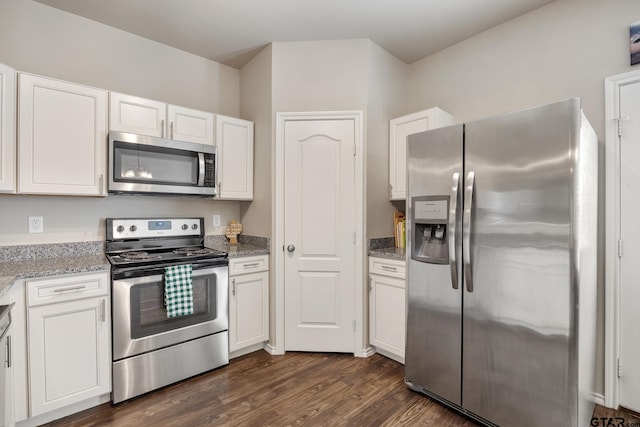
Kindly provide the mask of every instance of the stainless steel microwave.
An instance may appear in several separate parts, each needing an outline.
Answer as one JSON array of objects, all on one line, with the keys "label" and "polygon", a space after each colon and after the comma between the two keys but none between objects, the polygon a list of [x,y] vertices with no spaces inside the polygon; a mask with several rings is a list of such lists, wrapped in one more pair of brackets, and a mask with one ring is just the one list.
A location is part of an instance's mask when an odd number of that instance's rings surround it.
[{"label": "stainless steel microwave", "polygon": [[211,196],[217,195],[216,183],[217,179],[216,147],[214,146],[120,132],[109,132],[108,159],[109,176],[108,189],[110,193],[165,194]]}]

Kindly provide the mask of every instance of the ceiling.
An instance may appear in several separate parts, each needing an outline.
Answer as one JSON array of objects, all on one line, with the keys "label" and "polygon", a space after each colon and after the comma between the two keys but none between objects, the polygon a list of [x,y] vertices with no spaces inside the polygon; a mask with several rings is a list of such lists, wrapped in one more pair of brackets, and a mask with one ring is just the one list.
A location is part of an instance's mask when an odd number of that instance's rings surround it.
[{"label": "ceiling", "polygon": [[271,42],[279,42],[368,38],[408,64],[513,18],[550,3],[555,0],[283,0],[35,0],[40,2],[236,68],[240,68],[260,50]]}]

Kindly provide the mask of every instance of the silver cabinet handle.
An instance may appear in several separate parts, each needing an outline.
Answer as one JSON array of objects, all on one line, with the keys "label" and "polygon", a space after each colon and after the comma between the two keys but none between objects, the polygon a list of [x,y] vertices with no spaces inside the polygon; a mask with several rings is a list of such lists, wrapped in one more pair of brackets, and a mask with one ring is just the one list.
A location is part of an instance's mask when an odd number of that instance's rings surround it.
[{"label": "silver cabinet handle", "polygon": [[471,252],[471,225],[473,202],[474,202],[473,198],[475,182],[475,174],[472,170],[467,176],[465,188],[464,213],[463,224],[463,252],[466,287],[468,292],[473,292],[473,278]]},{"label": "silver cabinet handle", "polygon": [[287,251],[290,253],[294,252],[295,250],[295,246],[293,244],[289,244],[287,247]]},{"label": "silver cabinet handle", "polygon": [[244,269],[245,268],[251,268],[259,266],[259,262],[253,262],[255,263],[251,263],[243,264]]},{"label": "silver cabinet handle", "polygon": [[384,265],[379,266],[384,270],[392,272],[396,272],[397,270],[397,268],[395,267]]},{"label": "silver cabinet handle", "polygon": [[459,287],[457,270],[456,249],[456,226],[458,211],[457,207],[458,205],[458,196],[459,180],[460,174],[456,172],[452,177],[452,182],[450,199],[449,212],[448,248],[449,252],[449,260],[452,284],[453,289],[458,289]]},{"label": "silver cabinet handle", "polygon": [[236,278],[232,279],[232,295],[236,296],[236,279],[234,279]]},{"label": "silver cabinet handle", "polygon": [[11,335],[7,335],[6,338],[6,348],[7,352],[6,359],[6,364],[7,368],[11,368],[12,364],[12,350]]},{"label": "silver cabinet handle", "polygon": [[105,299],[103,299],[101,300],[100,309],[100,320],[103,322],[105,322],[106,318],[106,312]]},{"label": "silver cabinet handle", "polygon": [[161,121],[161,137],[164,138],[165,136],[165,121],[163,118]]},{"label": "silver cabinet handle", "polygon": [[82,290],[82,289],[86,288],[86,285],[77,285],[79,286],[75,286],[63,288],[54,289],[53,292],[59,293],[66,292]]},{"label": "silver cabinet handle", "polygon": [[173,139],[174,137],[174,123],[172,120],[170,123],[170,134],[169,139]]},{"label": "silver cabinet handle", "polygon": [[103,195],[105,194],[104,181],[104,176],[105,175],[101,174],[99,176],[99,194]]},{"label": "silver cabinet handle", "polygon": [[372,279],[370,276],[369,281],[369,291],[370,293],[373,289],[372,283]]}]

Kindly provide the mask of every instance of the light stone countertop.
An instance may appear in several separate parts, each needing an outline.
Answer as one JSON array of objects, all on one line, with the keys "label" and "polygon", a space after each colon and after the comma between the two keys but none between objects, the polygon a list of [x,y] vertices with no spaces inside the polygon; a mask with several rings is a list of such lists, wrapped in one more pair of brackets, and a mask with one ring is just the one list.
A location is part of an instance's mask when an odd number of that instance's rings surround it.
[{"label": "light stone countertop", "polygon": [[17,280],[57,275],[79,273],[102,271],[110,271],[110,264],[104,255],[88,255],[84,256],[78,256],[47,258],[33,259],[28,259],[0,262],[0,298],[4,297],[10,289],[12,284]]},{"label": "light stone countertop", "polygon": [[374,249],[369,249],[368,253],[370,257],[371,256],[376,257],[393,259],[404,260],[406,259],[406,249],[402,248],[390,247]]},{"label": "light stone countertop", "polygon": [[[0,247],[0,298],[4,297],[9,291],[16,280],[67,274],[103,271],[109,271],[111,266],[104,254],[104,242],[78,242],[54,244],[8,246]],[[230,253],[229,257],[251,256],[269,254],[269,247],[270,239],[261,237],[243,236],[238,245],[230,245],[224,236],[205,236],[205,246]]]}]

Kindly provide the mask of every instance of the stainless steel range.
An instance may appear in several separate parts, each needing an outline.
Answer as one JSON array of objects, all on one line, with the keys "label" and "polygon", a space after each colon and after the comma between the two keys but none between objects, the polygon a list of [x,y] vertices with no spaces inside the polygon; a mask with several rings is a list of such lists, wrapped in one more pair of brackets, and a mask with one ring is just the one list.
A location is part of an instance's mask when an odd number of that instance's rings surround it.
[{"label": "stainless steel range", "polygon": [[[112,402],[117,403],[206,371],[228,364],[228,266],[227,253],[204,247],[204,218],[107,218],[106,223],[106,255],[112,265],[112,316],[113,362],[112,375],[113,383]],[[189,267],[189,290],[192,295],[192,308],[188,314],[169,317],[165,292],[165,273],[179,266]]]}]

